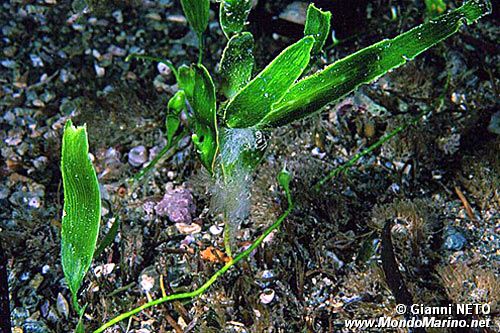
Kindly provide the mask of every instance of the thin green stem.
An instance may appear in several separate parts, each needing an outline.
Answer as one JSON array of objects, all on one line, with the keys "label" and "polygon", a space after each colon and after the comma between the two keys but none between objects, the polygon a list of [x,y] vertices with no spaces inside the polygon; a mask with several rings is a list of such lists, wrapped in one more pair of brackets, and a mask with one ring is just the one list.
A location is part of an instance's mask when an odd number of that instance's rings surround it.
[{"label": "thin green stem", "polygon": [[208,279],[202,286],[190,292],[181,293],[169,295],[152,301],[122,314],[114,318],[103,325],[92,333],[99,333],[119,322],[132,316],[144,310],[157,305],[167,302],[179,299],[193,298],[203,293],[222,275],[237,263],[251,254],[264,240],[271,232],[278,228],[291,212],[293,209],[293,203],[289,189],[285,189],[288,203],[288,207],[284,213],[254,241],[250,247],[240,253],[228,262]]},{"label": "thin green stem", "polygon": [[77,292],[72,293],[72,299],[73,305],[75,310],[79,316],[82,314],[82,309],[79,304],[78,301],[77,296]]},{"label": "thin green stem", "polygon": [[224,232],[223,238],[224,240],[224,246],[226,254],[228,257],[232,258],[231,241],[231,232],[230,228],[231,228],[229,220],[226,218],[225,217]]},{"label": "thin green stem", "polygon": [[202,33],[198,35],[198,43],[199,49],[198,64],[202,64],[202,62],[204,54],[204,34]]},{"label": "thin green stem", "polygon": [[329,172],[329,174],[322,179],[314,186],[315,190],[319,191],[324,184],[333,178],[337,177],[340,174],[345,172],[363,157],[371,153],[378,148],[395,136],[407,128],[411,125],[417,122],[425,113],[424,111],[410,121],[402,125],[397,127],[392,131],[388,133],[383,136],[376,142],[367,148],[353,156],[350,160],[341,166],[338,167]]},{"label": "thin green stem", "polygon": [[184,131],[165,146],[146,167],[140,170],[137,174],[133,176],[133,181],[138,181],[142,179],[145,175],[151,171],[154,167],[166,154],[169,159],[175,152],[174,146],[188,133]]}]

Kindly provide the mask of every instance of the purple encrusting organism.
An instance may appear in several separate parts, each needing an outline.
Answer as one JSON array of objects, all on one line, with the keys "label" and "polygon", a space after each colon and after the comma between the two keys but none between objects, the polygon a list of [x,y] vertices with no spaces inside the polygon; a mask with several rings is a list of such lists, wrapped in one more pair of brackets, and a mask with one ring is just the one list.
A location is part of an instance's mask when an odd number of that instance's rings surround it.
[{"label": "purple encrusting organism", "polygon": [[192,214],[195,214],[196,209],[191,192],[187,189],[183,188],[179,188],[175,189],[167,189],[166,193],[165,193],[163,198],[154,208],[157,215],[162,216],[167,215],[170,221],[177,223],[183,223],[190,224],[192,221]]}]

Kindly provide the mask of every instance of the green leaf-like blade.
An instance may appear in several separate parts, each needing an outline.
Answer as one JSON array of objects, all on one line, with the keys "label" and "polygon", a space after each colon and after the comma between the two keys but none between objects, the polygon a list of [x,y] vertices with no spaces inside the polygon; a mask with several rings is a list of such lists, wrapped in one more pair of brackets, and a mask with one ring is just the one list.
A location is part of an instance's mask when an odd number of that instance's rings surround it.
[{"label": "green leaf-like blade", "polygon": [[307,36],[284,50],[259,74],[234,96],[225,109],[225,118],[226,122],[229,127],[238,128],[251,127],[258,123],[265,115],[269,113],[273,104],[281,100],[290,87],[300,76],[309,63],[310,55],[315,40],[312,36]]},{"label": "green leaf-like blade", "polygon": [[179,88],[185,92],[187,98],[192,98],[194,90],[195,78],[195,74],[194,70],[190,67],[186,65],[183,65],[179,67],[178,72],[178,82]]},{"label": "green leaf-like blade", "polygon": [[312,36],[316,39],[311,53],[316,54],[320,53],[330,33],[331,16],[332,16],[331,12],[327,11],[322,11],[313,5],[315,4],[310,4],[307,11],[306,23],[305,24],[304,35],[308,36]]},{"label": "green leaf-like blade", "polygon": [[489,2],[484,0],[472,0],[455,10],[414,28],[390,40],[384,40],[357,52],[328,66],[324,70],[306,78],[294,85],[282,100],[273,105],[273,110],[256,126],[261,128],[282,126],[309,115],[320,109],[327,104],[340,98],[355,89],[362,84],[371,82],[389,71],[402,65],[441,41],[457,32],[464,22],[469,24],[490,12],[491,8]]},{"label": "green leaf-like blade", "polygon": [[220,66],[220,69],[222,80],[221,90],[227,98],[231,98],[250,81],[254,65],[253,47],[254,41],[252,34],[248,32],[243,32],[232,37],[229,41],[223,53]]},{"label": "green leaf-like blade", "polygon": [[245,25],[247,19],[252,6],[252,0],[222,0],[220,6],[220,22],[222,29],[224,33],[228,39],[235,34],[240,33],[243,29]]},{"label": "green leaf-like blade", "polygon": [[180,113],[184,110],[186,110],[186,99],[184,90],[178,90],[175,95],[171,97],[168,103],[168,110],[166,118],[165,125],[167,137],[168,146],[172,146],[173,139],[178,130],[180,126]]},{"label": "green leaf-like blade", "polygon": [[202,122],[207,125],[213,128],[215,127],[216,115],[216,100],[215,87],[212,79],[207,69],[203,65],[199,64],[191,66],[194,72],[194,89],[191,96],[188,95],[188,99],[198,121]]},{"label": "green leaf-like blade", "polygon": [[98,180],[94,169],[88,155],[88,141],[85,127],[74,127],[69,119],[65,125],[62,146],[61,169],[62,173],[64,194],[64,209],[62,219],[61,248],[62,264],[65,277],[73,297],[73,302],[77,310],[80,311],[77,301],[77,294],[84,277],[90,266],[94,253],[99,230],[101,211],[101,201]]},{"label": "green leaf-like blade", "polygon": [[217,130],[216,105],[216,100],[215,87],[212,79],[206,68],[201,64],[191,66],[193,90],[190,96],[187,92],[186,96],[194,114],[195,121],[192,122],[193,132],[192,138],[200,156],[203,165],[210,171],[212,171],[215,157],[217,150]]},{"label": "green leaf-like blade", "polygon": [[181,0],[181,4],[185,15],[188,21],[196,33],[200,37],[208,26],[209,16],[210,0]]}]

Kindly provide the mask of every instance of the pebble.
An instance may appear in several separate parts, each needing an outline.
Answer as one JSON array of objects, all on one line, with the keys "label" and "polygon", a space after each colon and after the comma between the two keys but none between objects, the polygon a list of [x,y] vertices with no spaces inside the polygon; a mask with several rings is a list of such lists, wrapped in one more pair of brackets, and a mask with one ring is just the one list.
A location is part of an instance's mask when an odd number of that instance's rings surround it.
[{"label": "pebble", "polygon": [[57,300],[57,310],[61,316],[62,316],[67,319],[69,316],[69,305],[67,301],[61,293],[58,293]]},{"label": "pebble", "polygon": [[116,22],[120,24],[123,23],[123,14],[121,10],[117,10],[113,12],[112,15],[116,21]]},{"label": "pebble", "polygon": [[94,63],[94,66],[97,77],[103,77],[105,74],[105,68],[104,68],[100,66],[96,63],[95,65]]},{"label": "pebble", "polygon": [[299,1],[294,1],[286,7],[284,11],[279,14],[279,18],[297,24],[304,25],[306,20],[306,14],[308,6],[308,3]]},{"label": "pebble", "polygon": [[34,67],[43,67],[44,65],[44,64],[42,60],[39,56],[32,54],[30,54],[30,59]]},{"label": "pebble", "polygon": [[339,269],[343,267],[344,266],[344,262],[338,258],[336,254],[331,251],[326,251],[326,256],[330,258],[333,261],[335,268]]},{"label": "pebble", "polygon": [[500,111],[494,113],[491,118],[488,127],[488,131],[494,134],[500,135]]},{"label": "pebble", "polygon": [[42,274],[45,275],[50,271],[50,266],[46,264],[46,266],[45,264],[42,268]]},{"label": "pebble", "polygon": [[167,21],[169,22],[186,25],[187,24],[187,20],[185,16],[181,15],[168,15],[167,17]]},{"label": "pebble", "polygon": [[216,225],[212,225],[209,229],[210,233],[214,235],[218,235],[222,233],[223,232],[223,228]]},{"label": "pebble", "polygon": [[126,50],[115,45],[110,45],[112,46],[109,46],[107,51],[110,53],[114,56],[120,57],[124,57],[127,53],[127,51]]},{"label": "pebble", "polygon": [[161,21],[162,19],[160,15],[158,13],[154,12],[149,12],[151,13],[146,14],[146,18],[156,21]]},{"label": "pebble", "polygon": [[274,300],[275,296],[275,291],[272,289],[265,289],[259,296],[260,302],[263,304],[268,304],[270,303]]},{"label": "pebble", "polygon": [[201,227],[201,226],[195,223],[188,224],[184,223],[176,223],[175,226],[180,233],[185,234],[193,234],[200,233],[202,228]]},{"label": "pebble", "polygon": [[159,62],[157,66],[158,71],[162,76],[166,76],[166,77],[170,76],[172,72],[170,68],[165,64],[161,62]]},{"label": "pebble", "polygon": [[453,227],[448,227],[444,232],[444,242],[443,246],[446,250],[455,251],[459,251],[463,249],[467,243],[467,239],[465,237],[460,231]]},{"label": "pebble", "polygon": [[151,266],[144,269],[141,273],[139,277],[139,283],[142,289],[146,292],[151,292],[155,286],[158,275],[154,267]]},{"label": "pebble", "polygon": [[94,273],[96,277],[106,276],[112,273],[116,265],[117,264],[112,263],[108,263],[110,264],[99,265],[94,268]]},{"label": "pebble", "polygon": [[139,167],[141,166],[148,161],[148,151],[145,146],[141,145],[133,148],[129,151],[128,156],[128,163],[135,167]]}]

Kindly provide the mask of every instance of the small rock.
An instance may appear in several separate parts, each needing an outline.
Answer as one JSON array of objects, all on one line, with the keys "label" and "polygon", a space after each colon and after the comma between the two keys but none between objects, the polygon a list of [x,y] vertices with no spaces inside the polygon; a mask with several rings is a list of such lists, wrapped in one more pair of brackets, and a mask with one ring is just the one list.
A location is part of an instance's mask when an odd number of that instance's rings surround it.
[{"label": "small rock", "polygon": [[33,160],[33,164],[36,169],[43,170],[45,169],[48,163],[48,158],[44,156],[40,156]]},{"label": "small rock", "polygon": [[114,263],[110,263],[108,264],[100,265],[95,267],[94,270],[94,272],[95,276],[99,278],[99,277],[109,275],[114,269],[116,265]]},{"label": "small rock", "polygon": [[120,24],[123,23],[123,14],[121,10],[117,10],[113,12],[112,15],[115,18],[116,22]]},{"label": "small rock", "polygon": [[214,235],[218,235],[222,233],[223,232],[223,228],[220,227],[216,225],[212,225],[209,229],[210,233]]},{"label": "small rock", "polygon": [[182,15],[168,15],[167,17],[167,21],[174,23],[186,25],[187,23],[187,19]]},{"label": "small rock", "polygon": [[42,268],[42,274],[45,275],[50,271],[50,266],[46,264],[46,266],[45,264]]},{"label": "small rock", "polygon": [[97,77],[103,77],[105,74],[105,68],[102,67],[97,64],[94,64],[94,66],[96,73]]},{"label": "small rock", "polygon": [[323,159],[326,155],[326,153],[322,152],[320,148],[318,147],[314,147],[316,148],[312,149],[311,154],[314,157],[318,157],[316,158]]},{"label": "small rock", "polygon": [[57,300],[57,309],[60,315],[67,319],[69,315],[69,305],[67,301],[61,293],[58,293]]},{"label": "small rock", "polygon": [[157,64],[158,73],[159,71],[160,75],[167,77],[170,76],[172,72],[170,68],[165,64],[161,62]]},{"label": "small rock", "polygon": [[128,163],[135,167],[139,167],[141,166],[148,161],[148,151],[143,145],[132,148],[128,154]]},{"label": "small rock", "polygon": [[155,12],[151,12],[146,14],[146,18],[156,21],[160,21],[162,20],[161,16],[157,13]]},{"label": "small rock", "polygon": [[308,5],[308,3],[299,1],[295,1],[288,5],[285,9],[279,16],[279,18],[297,24],[304,25],[306,20],[306,16]]},{"label": "small rock", "polygon": [[444,242],[443,246],[446,250],[455,251],[459,251],[464,248],[467,243],[467,240],[463,234],[455,228],[451,227],[449,227],[444,233]]},{"label": "small rock", "polygon": [[44,64],[42,60],[39,56],[32,54],[30,54],[30,58],[32,63],[34,67],[43,67],[44,65]]},{"label": "small rock", "polygon": [[37,290],[43,281],[44,280],[43,276],[39,273],[37,273],[30,281],[29,285],[34,289]]},{"label": "small rock", "polygon": [[158,275],[158,274],[154,268],[155,267],[146,267],[141,273],[139,279],[139,283],[141,287],[145,292],[149,292],[152,291],[155,286]]},{"label": "small rock", "polygon": [[114,56],[120,57],[124,57],[127,53],[128,52],[124,49],[114,45],[112,45],[108,47],[108,52],[112,54]]},{"label": "small rock", "polygon": [[494,134],[500,135],[500,111],[494,113],[491,118],[488,127],[488,131]]},{"label": "small rock", "polygon": [[338,257],[334,252],[330,251],[326,251],[326,256],[330,258],[333,262],[336,269],[339,269],[343,267],[344,266],[344,262],[338,258]]},{"label": "small rock", "polygon": [[1,65],[7,68],[12,69],[16,68],[17,67],[17,63],[15,61],[11,60],[4,60],[0,62]]},{"label": "small rock", "polygon": [[272,289],[265,289],[259,296],[260,302],[264,304],[268,304],[272,302],[275,296],[275,291]]},{"label": "small rock", "polygon": [[41,204],[41,202],[40,198],[39,198],[35,196],[35,197],[30,198],[28,201],[28,206],[35,209],[40,208]]},{"label": "small rock", "polygon": [[195,223],[190,224],[182,223],[176,223],[175,226],[180,233],[185,234],[193,234],[200,233],[202,228],[201,227],[201,226]]},{"label": "small rock", "polygon": [[98,50],[94,49],[93,48],[92,53],[93,57],[98,60],[101,60],[102,58],[102,56]]}]

